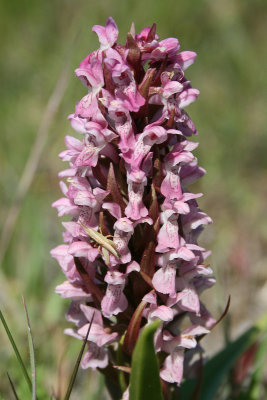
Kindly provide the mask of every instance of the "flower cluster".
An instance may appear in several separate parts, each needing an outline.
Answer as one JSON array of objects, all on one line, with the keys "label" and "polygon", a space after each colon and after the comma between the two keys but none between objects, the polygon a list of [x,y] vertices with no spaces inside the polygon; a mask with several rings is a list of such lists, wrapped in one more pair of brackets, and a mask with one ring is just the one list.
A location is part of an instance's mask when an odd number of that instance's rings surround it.
[{"label": "flower cluster", "polygon": [[68,215],[72,219],[63,223],[65,230],[63,236],[65,244],[56,247],[50,254],[58,261],[67,279],[55,289],[63,298],[71,298],[72,302],[66,318],[77,325],[75,329],[67,329],[66,333],[81,339],[85,337],[93,315],[93,321],[88,339],[88,347],[81,366],[104,369],[115,363],[114,356],[119,341],[124,336],[122,348],[128,364],[139,332],[145,324],[157,318],[161,318],[162,324],[155,337],[156,351],[161,353],[161,378],[167,382],[181,384],[184,367],[188,365],[193,352],[200,349],[197,337],[207,333],[215,322],[199,299],[199,294],[214,284],[211,268],[203,262],[210,253],[196,243],[203,225],[211,223],[211,219],[199,209],[196,199],[203,195],[191,193],[186,187],[206,173],[198,164],[192,152],[198,145],[187,138],[198,133],[184,108],[196,99],[199,93],[184,76],[184,70],[194,62],[196,54],[190,51],[179,52],[179,41],[173,37],[160,41],[155,31],[155,24],[150,28],[145,28],[138,34],[131,28],[125,45],[117,44],[118,30],[113,18],[108,18],[105,26],[94,26],[93,31],[99,36],[100,48],[87,56],[76,70],[76,75],[89,91],[77,104],[75,113],[68,116],[72,127],[82,135],[82,140],[67,135],[65,142],[68,149],[59,154],[61,159],[69,162],[70,168],[58,174],[62,178],[67,178],[68,186],[61,181],[61,188],[64,196],[53,204],[59,216]]}]

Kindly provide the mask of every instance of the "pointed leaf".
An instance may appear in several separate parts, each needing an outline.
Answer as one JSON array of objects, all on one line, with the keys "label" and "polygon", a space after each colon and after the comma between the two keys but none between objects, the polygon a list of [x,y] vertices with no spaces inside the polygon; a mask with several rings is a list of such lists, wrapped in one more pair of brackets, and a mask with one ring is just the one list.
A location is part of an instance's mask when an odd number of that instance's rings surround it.
[{"label": "pointed leaf", "polygon": [[95,178],[96,179],[97,179],[100,184],[105,188],[107,184],[107,180],[105,176],[103,174],[100,167],[100,166],[99,162],[95,167],[92,167],[92,171]]},{"label": "pointed leaf", "polygon": [[142,313],[147,303],[148,302],[142,301],[140,303],[133,314],[127,329],[124,340],[123,345],[123,349],[127,354],[131,355],[137,340],[139,333],[141,322],[142,317]]},{"label": "pointed leaf", "polygon": [[154,163],[153,182],[155,189],[160,195],[161,193],[161,189],[160,191],[161,184],[163,180],[163,176],[162,165],[160,160],[160,156],[159,152],[158,147],[155,147],[155,153],[156,155]]},{"label": "pointed leaf", "polygon": [[147,42],[150,42],[154,40],[155,39],[156,29],[156,23],[153,23],[152,27],[151,27],[149,32],[147,36]]},{"label": "pointed leaf", "polygon": [[152,182],[151,189],[151,193],[150,191],[151,199],[151,203],[149,209],[149,215],[152,219],[154,223],[156,222],[159,216],[159,210],[158,201],[155,188],[153,183]]},{"label": "pointed leaf", "polygon": [[131,37],[135,37],[135,26],[134,22],[132,22],[129,33],[133,36]]},{"label": "pointed leaf", "polygon": [[127,47],[129,50],[127,57],[127,59],[131,64],[135,64],[139,63],[141,55],[140,49],[139,48],[134,38],[131,33],[128,33],[127,36]]},{"label": "pointed leaf", "polygon": [[148,98],[149,90],[151,83],[155,74],[156,69],[154,68],[149,68],[146,72],[144,77],[141,83],[139,84],[138,89],[138,90],[142,96],[143,97],[146,99]]},{"label": "pointed leaf", "polygon": [[[234,341],[229,343],[224,349],[207,362],[204,368],[202,388],[199,400],[213,400],[215,397],[218,389],[223,381],[224,378],[229,372],[240,355],[245,351],[267,331],[267,313],[252,327]],[[196,380],[187,380],[182,384],[181,391],[181,398],[184,400],[189,400],[194,390]]]},{"label": "pointed leaf", "polygon": [[139,400],[143,399],[148,400],[163,400],[159,372],[159,367],[157,358],[154,347],[154,335],[161,322],[160,320],[155,320],[152,324],[145,326],[141,333],[133,353],[130,380],[130,400]]},{"label": "pointed leaf", "polygon": [[[126,177],[127,172],[126,171],[125,163],[124,159],[121,158],[119,162],[119,167],[118,167],[116,175],[117,183],[120,189],[120,194],[121,192],[122,196],[127,196],[128,192],[128,187]],[[126,204],[128,204],[128,202],[125,198],[124,201],[126,201]]]},{"label": "pointed leaf", "polygon": [[106,227],[104,215],[103,211],[100,211],[99,214],[99,226],[103,235],[106,236],[110,235],[109,234],[107,227]]},{"label": "pointed leaf", "polygon": [[159,218],[158,218],[149,233],[149,241],[143,253],[140,265],[141,271],[146,273],[147,275],[151,277],[154,275],[155,269],[155,249],[157,242],[156,243],[157,234],[159,230]]},{"label": "pointed leaf", "polygon": [[126,205],[120,192],[117,185],[117,182],[114,170],[113,164],[111,162],[108,174],[107,186],[107,190],[111,191],[107,198],[110,196],[112,197],[112,201],[113,201],[120,205],[123,214],[126,207]]}]

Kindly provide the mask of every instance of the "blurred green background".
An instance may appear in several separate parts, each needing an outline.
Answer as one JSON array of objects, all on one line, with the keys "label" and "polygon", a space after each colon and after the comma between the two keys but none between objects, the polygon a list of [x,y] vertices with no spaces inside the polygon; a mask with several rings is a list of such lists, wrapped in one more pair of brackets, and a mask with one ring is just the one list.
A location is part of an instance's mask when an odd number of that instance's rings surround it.
[{"label": "blurred green background", "polygon": [[[115,19],[120,31],[119,41],[123,43],[133,20],[138,31],[156,21],[160,38],[178,37],[183,50],[192,50],[198,53],[197,61],[187,72],[186,77],[202,92],[197,102],[187,109],[198,129],[200,146],[195,152],[200,164],[209,172],[193,189],[205,193],[199,204],[214,220],[214,225],[205,230],[201,242],[213,251],[210,261],[218,281],[216,287],[204,295],[216,318],[225,304],[229,293],[232,297],[230,317],[211,334],[205,345],[209,355],[223,343],[223,330],[234,337],[263,313],[267,306],[267,255],[266,251],[267,237],[266,210],[267,187],[266,92],[267,81],[266,66],[267,62],[266,29],[267,4],[266,0],[174,0],[119,1],[91,0],[0,0],[1,59],[0,68],[0,109],[1,131],[0,162],[0,185],[1,201],[0,216],[2,235],[1,241],[0,304],[24,357],[28,358],[25,318],[20,294],[25,294],[31,319],[36,348],[40,392],[40,400],[53,392],[64,391],[81,342],[63,335],[63,330],[67,325],[63,317],[69,303],[54,294],[54,287],[63,281],[64,277],[55,261],[50,258],[49,250],[61,243],[61,226],[55,210],[49,205],[60,196],[57,173],[65,167],[56,155],[64,149],[64,136],[72,133],[66,116],[73,112],[75,104],[85,93],[85,89],[74,75],[73,71],[88,53],[98,47],[97,36],[90,31],[94,23],[103,25],[110,14]],[[5,333],[0,326],[0,399],[12,398],[6,375],[7,369],[13,378],[20,394],[27,393]],[[80,372],[72,399],[107,399],[102,382],[93,372]],[[6,219],[14,201],[11,216],[19,213],[13,229],[11,218],[5,230]],[[29,166],[24,186],[20,182],[27,161]],[[62,86],[57,92],[60,98],[50,100],[57,84]],[[37,149],[32,148],[38,136]],[[35,162],[37,168],[31,178]]]}]

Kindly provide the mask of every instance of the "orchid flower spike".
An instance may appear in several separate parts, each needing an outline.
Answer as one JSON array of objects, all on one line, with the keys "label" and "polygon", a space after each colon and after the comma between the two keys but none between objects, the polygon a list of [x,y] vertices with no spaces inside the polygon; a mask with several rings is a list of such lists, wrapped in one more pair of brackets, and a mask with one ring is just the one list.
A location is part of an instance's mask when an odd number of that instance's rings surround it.
[{"label": "orchid flower spike", "polygon": [[[105,372],[107,367],[114,364],[117,343],[124,337],[123,350],[127,355],[128,362],[135,344],[133,331],[138,333],[146,323],[150,323],[155,318],[160,318],[162,322],[155,339],[156,351],[161,353],[160,375],[165,382],[180,384],[185,371],[190,370],[189,365],[194,351],[199,351],[198,336],[208,333],[215,322],[199,298],[200,293],[214,284],[211,268],[204,263],[209,253],[196,243],[203,226],[212,223],[211,218],[201,211],[196,199],[203,194],[190,192],[188,186],[206,173],[198,164],[193,152],[197,145],[190,137],[197,134],[195,127],[185,109],[200,94],[185,77],[184,72],[195,60],[196,54],[191,51],[179,51],[180,45],[178,40],[174,38],[159,40],[154,24],[136,34],[133,27],[129,33],[125,45],[118,44],[118,27],[110,16],[104,27],[97,25],[92,28],[100,41],[100,48],[87,56],[74,72],[88,90],[69,117],[71,125],[80,138],[66,136],[67,149],[60,153],[61,159],[69,164],[66,170],[59,174],[66,182],[61,183],[63,197],[53,203],[59,216],[66,215],[71,218],[64,223],[63,244],[51,251],[51,255],[57,260],[66,278],[65,282],[55,288],[57,293],[72,300],[66,319],[76,325],[65,332],[83,341],[91,318],[94,313],[94,319],[88,339],[88,348],[81,363],[83,368],[97,368]],[[137,309],[142,311],[142,320],[134,318]]]}]

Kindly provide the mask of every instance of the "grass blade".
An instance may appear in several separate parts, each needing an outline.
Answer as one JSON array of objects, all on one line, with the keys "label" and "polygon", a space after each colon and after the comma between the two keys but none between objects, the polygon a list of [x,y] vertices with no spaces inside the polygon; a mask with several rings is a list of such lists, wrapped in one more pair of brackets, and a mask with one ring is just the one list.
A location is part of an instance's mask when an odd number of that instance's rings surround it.
[{"label": "grass blade", "polygon": [[28,331],[28,341],[29,345],[30,361],[31,366],[32,382],[32,400],[36,400],[37,399],[36,394],[36,370],[35,353],[33,339],[30,321],[28,311],[25,300],[24,296],[22,294],[22,298],[26,316]]},{"label": "grass blade", "polygon": [[27,383],[30,390],[31,392],[32,390],[32,384],[26,368],[24,364],[18,349],[10,331],[7,324],[5,319],[0,309],[0,318],[3,325],[7,334],[9,340],[11,344],[16,356],[23,373],[25,379]]},{"label": "grass blade", "polygon": [[81,349],[75,364],[74,368],[66,394],[64,398],[64,400],[69,400],[71,394],[76,378],[80,364],[84,351],[87,341],[90,331],[93,322],[94,316],[94,312],[93,315],[89,325],[88,330]]},{"label": "grass blade", "polygon": [[9,374],[8,373],[7,371],[7,375],[11,388],[12,392],[16,400],[19,400],[19,398],[16,392],[14,384]]}]

